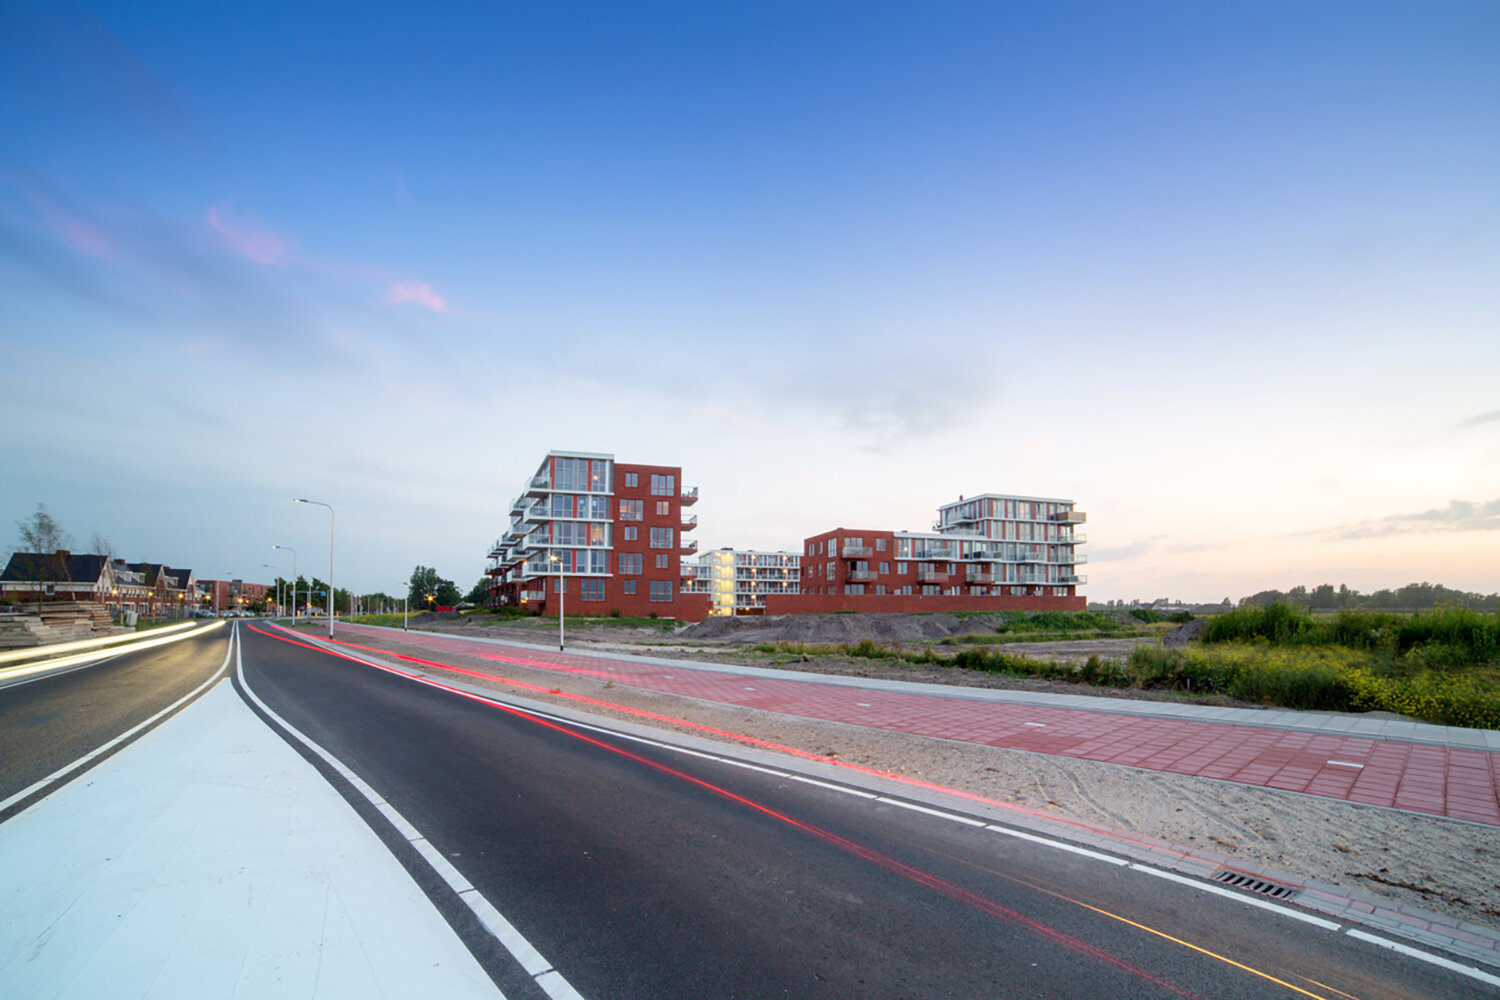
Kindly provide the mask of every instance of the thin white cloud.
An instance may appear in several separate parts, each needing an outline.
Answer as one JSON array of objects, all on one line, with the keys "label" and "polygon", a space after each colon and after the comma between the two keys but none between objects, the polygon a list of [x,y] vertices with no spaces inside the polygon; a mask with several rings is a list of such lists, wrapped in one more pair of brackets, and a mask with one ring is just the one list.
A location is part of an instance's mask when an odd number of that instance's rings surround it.
[{"label": "thin white cloud", "polygon": [[208,209],[207,216],[209,225],[233,251],[255,262],[275,266],[287,266],[290,262],[290,245],[287,240],[250,222],[234,219],[228,206],[212,206]]},{"label": "thin white cloud", "polygon": [[447,312],[447,302],[425,282],[414,281],[399,281],[392,284],[387,291],[387,301],[394,303],[411,303],[438,313]]}]

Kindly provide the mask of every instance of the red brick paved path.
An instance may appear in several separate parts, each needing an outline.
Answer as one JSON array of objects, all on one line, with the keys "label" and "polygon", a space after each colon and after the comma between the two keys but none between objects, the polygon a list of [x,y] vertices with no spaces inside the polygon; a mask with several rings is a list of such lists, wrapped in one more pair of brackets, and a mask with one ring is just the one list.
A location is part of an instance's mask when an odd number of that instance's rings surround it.
[{"label": "red brick paved path", "polygon": [[[686,665],[674,666],[594,655],[560,654],[423,632],[409,632],[400,640],[423,648],[606,678],[623,685],[785,714],[1006,748],[1085,759],[1292,791],[1500,826],[1500,754],[1490,751],[1324,732],[1148,716],[843,686],[807,679],[766,678]],[[390,639],[390,630],[344,625],[339,629]]]}]

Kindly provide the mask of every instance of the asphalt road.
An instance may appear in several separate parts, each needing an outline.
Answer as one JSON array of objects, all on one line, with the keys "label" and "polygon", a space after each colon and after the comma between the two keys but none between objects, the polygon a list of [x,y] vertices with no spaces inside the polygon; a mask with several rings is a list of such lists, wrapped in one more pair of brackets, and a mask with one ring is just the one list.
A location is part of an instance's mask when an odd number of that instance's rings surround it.
[{"label": "asphalt road", "polygon": [[[267,705],[361,777],[438,849],[585,998],[826,997],[1253,997],[1458,998],[1494,995],[1481,983],[1340,934],[1117,866],[873,800],[497,707],[270,636],[274,629],[241,626],[244,683]],[[476,930],[451,891],[430,877],[422,884],[510,997],[541,995],[534,982]],[[356,801],[378,829],[386,822]]]},{"label": "asphalt road", "polygon": [[0,689],[0,802],[93,751],[179,701],[217,673],[224,664],[230,629],[222,627],[199,632],[180,641],[147,649],[118,653],[86,666],[36,677]]}]

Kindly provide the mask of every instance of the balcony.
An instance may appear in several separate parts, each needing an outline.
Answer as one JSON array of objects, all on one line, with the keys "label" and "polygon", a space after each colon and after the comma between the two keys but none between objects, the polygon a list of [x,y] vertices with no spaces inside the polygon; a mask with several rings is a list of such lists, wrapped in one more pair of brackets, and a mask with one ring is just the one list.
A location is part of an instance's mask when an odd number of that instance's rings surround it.
[{"label": "balcony", "polygon": [[683,490],[680,497],[680,501],[683,506],[690,506],[697,502],[699,494],[699,487]]},{"label": "balcony", "polygon": [[541,496],[551,491],[551,483],[550,476],[539,476],[534,477],[529,481],[526,492],[526,496],[536,497]]},{"label": "balcony", "polygon": [[859,581],[864,580],[872,580],[877,578],[879,574],[871,570],[850,570],[847,575],[847,579]]},{"label": "balcony", "polygon": [[1069,511],[1058,513],[1052,516],[1052,521],[1059,523],[1080,524],[1086,522],[1086,513],[1079,511]]},{"label": "balcony", "polygon": [[871,546],[855,545],[851,545],[845,544],[840,551],[843,558],[862,558],[872,556],[874,551]]},{"label": "balcony", "polygon": [[1081,584],[1087,584],[1088,577],[1074,574],[1062,574],[1057,582],[1060,584],[1072,585]]},{"label": "balcony", "polygon": [[682,518],[680,529],[682,532],[690,531],[696,528],[698,524],[698,519],[697,515],[689,515]]},{"label": "balcony", "polygon": [[925,570],[918,570],[917,575],[918,581],[924,583],[940,583],[949,581],[951,574],[945,571]]},{"label": "balcony", "polygon": [[989,584],[995,582],[995,574],[991,572],[976,572],[968,575],[964,578],[966,583],[981,584]]},{"label": "balcony", "polygon": [[499,558],[505,547],[503,539],[497,539],[491,546],[486,558],[494,559]]},{"label": "balcony", "polygon": [[700,547],[696,539],[681,544],[678,551],[683,554],[689,554],[696,553]]},{"label": "balcony", "polygon": [[680,565],[680,577],[684,579],[697,579],[699,567],[695,564],[687,564],[685,563]]},{"label": "balcony", "polygon": [[509,512],[512,517],[518,516],[525,510],[530,500],[524,496],[518,496],[511,501],[509,507]]}]

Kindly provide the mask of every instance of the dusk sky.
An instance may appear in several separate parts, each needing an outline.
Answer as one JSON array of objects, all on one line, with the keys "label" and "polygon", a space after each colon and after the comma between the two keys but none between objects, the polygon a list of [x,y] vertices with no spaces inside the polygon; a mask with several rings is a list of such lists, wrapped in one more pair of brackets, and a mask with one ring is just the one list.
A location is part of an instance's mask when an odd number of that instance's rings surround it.
[{"label": "dusk sky", "polygon": [[0,443],[3,541],[42,502],[82,548],[96,530],[125,558],[194,568],[200,578],[271,579],[265,562],[326,576],[329,516],[294,495],[336,506],[338,585],[394,593],[419,562],[468,589],[481,575],[511,499],[550,448],[614,453],[622,461],[683,466],[685,485],[699,487],[699,545],[798,550],[804,537],[836,526],[928,530],[938,505],[984,491],[1073,499],[1087,514],[1087,597],[1210,600],[1323,581],[1369,590],[1423,580],[1489,593],[1500,589],[1500,3],[1417,2],[821,3],[87,4],[0,1],[0,381],[8,417]]}]

